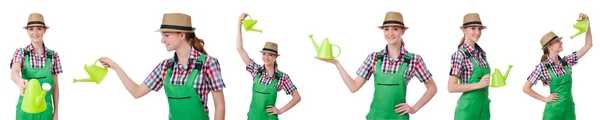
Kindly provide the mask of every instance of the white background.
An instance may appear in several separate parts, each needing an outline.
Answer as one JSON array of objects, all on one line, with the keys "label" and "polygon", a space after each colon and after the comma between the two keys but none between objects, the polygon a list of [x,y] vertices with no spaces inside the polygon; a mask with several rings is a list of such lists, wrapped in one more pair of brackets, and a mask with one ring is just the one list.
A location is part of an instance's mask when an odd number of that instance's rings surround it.
[{"label": "white background", "polygon": [[[508,63],[514,65],[505,87],[491,90],[492,120],[522,119],[520,120],[541,119],[545,104],[528,96],[521,89],[526,79],[540,59],[541,53],[539,39],[550,30],[564,37],[564,50],[560,55],[566,55],[582,47],[584,43],[584,34],[572,40],[567,37],[577,32],[572,26],[581,11],[590,15],[592,25],[600,24],[600,9],[589,1],[562,1],[532,0],[526,1],[506,0],[502,1],[426,0],[410,1],[386,0],[373,0],[362,2],[309,0],[295,1],[260,1],[224,0],[212,2],[204,1],[103,1],[71,1],[3,1],[0,5],[1,18],[0,31],[2,42],[0,52],[2,67],[0,74],[4,80],[0,84],[0,119],[14,119],[19,89],[10,79],[9,63],[15,49],[26,46],[30,41],[24,29],[29,13],[34,12],[42,13],[50,27],[45,36],[46,45],[59,53],[62,61],[64,73],[59,76],[60,88],[60,102],[59,115],[62,120],[147,119],[168,119],[168,105],[163,91],[153,92],[139,99],[133,99],[112,70],[101,84],[85,83],[72,83],[73,77],[87,77],[83,66],[102,56],[108,56],[120,64],[132,79],[140,83],[161,60],[171,57],[173,53],[165,51],[165,47],[160,41],[160,34],[154,31],[159,28],[163,13],[180,12],[191,15],[197,36],[205,40],[208,53],[220,61],[225,82],[226,120],[245,120],[250,101],[252,81],[235,49],[236,22],[240,13],[246,12],[259,21],[255,28],[264,29],[264,33],[245,33],[245,47],[252,58],[262,63],[258,52],[267,40],[278,42],[281,55],[278,60],[281,69],[289,74],[302,96],[302,102],[279,117],[285,120],[327,119],[360,120],[366,116],[372,96],[373,86],[371,81],[355,94],[349,92],[334,66],[314,59],[315,51],[307,36],[312,33],[319,44],[325,36],[342,48],[343,54],[338,58],[352,77],[369,53],[383,49],[386,44],[382,31],[375,27],[382,23],[386,11],[400,11],[404,16],[405,24],[410,28],[403,37],[408,51],[422,55],[438,87],[438,93],[427,105],[410,118],[417,120],[452,120],[458,94],[448,94],[447,83],[451,55],[456,49],[462,34],[459,27],[466,12],[477,12],[488,29],[484,30],[479,44],[487,51],[491,67],[506,71]],[[574,83],[573,87],[578,119],[595,119],[595,108],[600,107],[594,99],[599,82],[594,67],[598,67],[598,48],[593,48],[573,69]],[[427,89],[414,78],[409,85],[408,104],[414,104]],[[280,92],[277,107],[283,107],[291,97]],[[533,88],[546,97],[549,88],[538,84]],[[208,102],[212,117],[214,112],[213,101],[210,97]]]}]

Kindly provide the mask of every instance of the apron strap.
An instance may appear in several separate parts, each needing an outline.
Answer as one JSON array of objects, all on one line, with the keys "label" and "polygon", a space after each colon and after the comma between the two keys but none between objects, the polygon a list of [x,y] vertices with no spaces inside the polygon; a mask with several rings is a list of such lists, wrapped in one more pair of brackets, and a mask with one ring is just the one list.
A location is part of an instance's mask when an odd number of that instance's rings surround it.
[{"label": "apron strap", "polygon": [[[201,71],[204,64],[205,58],[206,60],[206,55],[201,54],[198,59],[194,62],[194,66],[192,69],[194,70],[187,76],[193,78],[195,78],[191,80],[193,80],[197,77],[198,74],[197,73],[200,72]],[[175,66],[175,60],[174,58],[170,58],[168,64],[167,69],[167,73],[164,79],[165,80],[165,84],[170,84],[170,79],[173,73],[172,70]],[[185,83],[187,84],[188,79]],[[191,74],[191,73],[195,73],[197,74]]]},{"label": "apron strap", "polygon": [[[376,64],[376,68],[375,68],[376,70],[374,71],[381,71],[383,57],[382,51],[381,51],[377,53]],[[404,56],[402,62],[403,66],[404,64],[408,65],[410,62],[412,58],[413,54],[414,53],[407,52]],[[399,72],[401,72],[400,70]]]}]

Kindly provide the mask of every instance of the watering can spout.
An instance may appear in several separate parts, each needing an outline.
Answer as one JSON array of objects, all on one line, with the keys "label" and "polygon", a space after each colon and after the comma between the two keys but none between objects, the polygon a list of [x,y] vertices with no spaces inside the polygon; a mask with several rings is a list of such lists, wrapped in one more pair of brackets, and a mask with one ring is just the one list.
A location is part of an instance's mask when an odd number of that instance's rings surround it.
[{"label": "watering can spout", "polygon": [[513,66],[511,65],[509,65],[509,67],[503,76],[502,77],[504,82],[506,80],[509,74],[511,69],[512,69]]},{"label": "watering can spout", "polygon": [[44,83],[42,86],[43,91],[36,97],[35,102],[35,106],[39,106],[38,107],[45,104],[42,103],[46,101],[44,101],[45,99],[45,97],[47,93],[51,88],[51,85],[47,84],[49,83]]},{"label": "watering can spout", "polygon": [[313,38],[313,34],[310,34],[309,37],[310,38],[315,49],[318,54],[320,51],[320,47],[319,46]]},{"label": "watering can spout", "polygon": [[574,23],[573,27],[579,31],[574,35],[570,36],[571,40],[572,39],[577,36],[580,36],[578,35],[585,33],[583,32],[587,32],[588,23],[588,19],[583,19],[585,20],[578,21],[575,25]]}]

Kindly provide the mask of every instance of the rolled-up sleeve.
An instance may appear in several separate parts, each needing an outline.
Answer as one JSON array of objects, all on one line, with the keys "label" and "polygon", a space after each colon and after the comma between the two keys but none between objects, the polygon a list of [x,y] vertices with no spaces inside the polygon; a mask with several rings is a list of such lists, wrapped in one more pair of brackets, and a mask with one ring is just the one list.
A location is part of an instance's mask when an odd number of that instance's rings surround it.
[{"label": "rolled-up sleeve", "polygon": [[57,75],[62,73],[63,72],[62,67],[61,61],[59,56],[57,52],[54,51],[52,60],[52,67],[51,72],[53,75]]},{"label": "rolled-up sleeve", "polygon": [[[426,82],[432,78],[432,74],[430,72],[427,68],[425,63],[420,55],[416,55],[414,60],[415,64],[412,66],[414,71],[413,77],[414,76],[416,76],[419,80],[419,81],[423,83]],[[412,78],[412,76],[408,78]]]},{"label": "rolled-up sleeve", "polygon": [[456,52],[452,54],[451,59],[450,70],[449,75],[459,76],[457,77],[459,77],[463,69],[463,65],[465,57],[464,54],[459,51],[456,51]]},{"label": "rolled-up sleeve", "polygon": [[544,85],[547,85],[547,80],[544,76],[545,71],[545,67],[542,67],[545,65],[541,64],[537,64],[535,68],[527,78],[528,81],[535,85],[538,81],[542,81]]},{"label": "rolled-up sleeve", "polygon": [[357,71],[356,74],[361,77],[367,80],[369,80],[371,76],[372,76],[374,72],[374,68],[376,61],[376,57],[375,57],[377,53],[373,53],[369,55],[368,55],[364,62],[362,64]]},{"label": "rolled-up sleeve", "polygon": [[219,61],[215,58],[209,57],[206,61],[205,68],[205,72],[206,77],[204,77],[204,82],[206,82],[206,84],[211,91],[219,91],[225,88],[225,84],[222,77],[220,65]]},{"label": "rolled-up sleeve", "polygon": [[[247,71],[251,74],[252,78],[256,77],[256,74],[257,76],[259,70],[261,69],[261,65],[260,65],[256,63],[252,60],[251,59],[249,63],[246,67],[246,71]],[[253,78],[252,80],[254,80]]]},{"label": "rolled-up sleeve", "polygon": [[567,63],[569,66],[573,66],[578,64],[577,51],[573,52],[570,54],[563,57],[563,58]]},{"label": "rolled-up sleeve", "polygon": [[288,74],[283,74],[281,81],[281,83],[279,87],[278,86],[278,90],[284,90],[287,95],[289,95],[293,93],[297,89],[296,87],[291,80]]},{"label": "rolled-up sleeve", "polygon": [[158,91],[163,87],[164,83],[164,77],[166,76],[166,72],[169,60],[165,60],[157,65],[154,70],[150,73],[144,81],[144,82],[151,90]]},{"label": "rolled-up sleeve", "polygon": [[21,68],[23,67],[24,55],[23,48],[20,48],[16,49],[13,55],[10,65],[10,66],[12,70],[12,66],[14,63],[18,63],[21,64]]}]

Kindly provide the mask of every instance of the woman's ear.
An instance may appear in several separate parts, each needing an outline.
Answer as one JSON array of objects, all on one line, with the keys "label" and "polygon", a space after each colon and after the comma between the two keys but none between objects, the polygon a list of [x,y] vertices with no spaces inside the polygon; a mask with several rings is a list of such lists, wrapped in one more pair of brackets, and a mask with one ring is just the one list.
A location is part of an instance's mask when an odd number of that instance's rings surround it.
[{"label": "woman's ear", "polygon": [[179,38],[183,40],[185,39],[186,35],[186,33],[181,32],[177,33],[179,34]]}]

